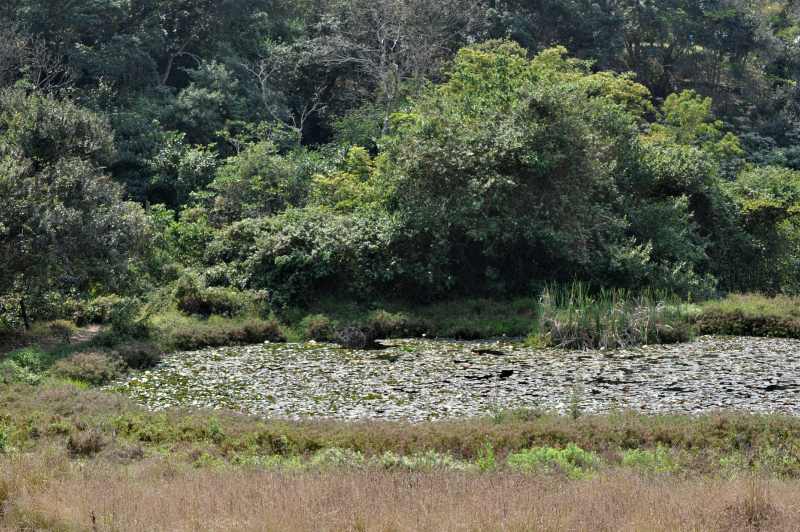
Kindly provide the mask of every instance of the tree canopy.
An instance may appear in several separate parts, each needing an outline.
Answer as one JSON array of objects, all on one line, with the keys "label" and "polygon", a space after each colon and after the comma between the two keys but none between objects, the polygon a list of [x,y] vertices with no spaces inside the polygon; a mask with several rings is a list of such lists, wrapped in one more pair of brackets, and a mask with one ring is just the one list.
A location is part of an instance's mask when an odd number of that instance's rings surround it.
[{"label": "tree canopy", "polygon": [[800,13],[792,2],[653,0],[434,0],[189,1],[185,0],[14,0],[0,5],[0,297],[42,298],[51,293],[145,292],[189,270],[207,285],[266,291],[276,307],[306,302],[328,292],[366,299],[376,294],[429,300],[454,294],[507,295],[528,291],[541,282],[580,279],[600,286],[651,287],[700,296],[728,290],[797,291],[799,265],[797,172],[800,168],[798,101]]}]

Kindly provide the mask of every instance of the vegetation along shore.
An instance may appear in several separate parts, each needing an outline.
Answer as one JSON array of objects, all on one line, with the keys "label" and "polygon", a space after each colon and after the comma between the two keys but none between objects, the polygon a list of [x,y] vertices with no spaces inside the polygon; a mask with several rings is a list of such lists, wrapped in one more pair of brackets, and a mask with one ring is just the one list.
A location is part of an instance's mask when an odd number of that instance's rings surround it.
[{"label": "vegetation along shore", "polygon": [[381,530],[797,530],[800,494],[800,8],[789,0],[301,0],[4,0],[0,2],[0,531]]}]

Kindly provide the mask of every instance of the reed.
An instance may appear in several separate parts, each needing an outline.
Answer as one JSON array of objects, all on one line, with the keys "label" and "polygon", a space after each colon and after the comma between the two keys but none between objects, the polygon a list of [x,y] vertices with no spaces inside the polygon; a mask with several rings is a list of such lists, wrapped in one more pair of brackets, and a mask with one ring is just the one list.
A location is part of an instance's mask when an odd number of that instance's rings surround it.
[{"label": "reed", "polygon": [[593,290],[585,283],[575,282],[568,285],[549,285],[543,290],[537,306],[536,316],[529,340],[532,345],[577,349],[615,349],[647,344],[672,343],[687,341],[693,336],[690,322],[693,306],[668,293],[654,290],[648,290],[636,293],[622,288],[604,288]]}]

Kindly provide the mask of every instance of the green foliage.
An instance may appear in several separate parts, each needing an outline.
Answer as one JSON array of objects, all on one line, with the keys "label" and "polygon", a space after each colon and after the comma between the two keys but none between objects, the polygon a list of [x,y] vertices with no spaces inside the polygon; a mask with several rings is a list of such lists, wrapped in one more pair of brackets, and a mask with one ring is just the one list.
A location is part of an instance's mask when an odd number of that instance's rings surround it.
[{"label": "green foliage", "polygon": [[371,313],[367,318],[365,326],[370,332],[370,336],[380,339],[410,337],[414,337],[419,336],[427,330],[427,326],[423,321],[414,319],[402,313],[393,313],[380,309]]},{"label": "green foliage", "polygon": [[691,338],[692,332],[689,322],[691,310],[680,301],[657,293],[646,293],[636,297],[624,290],[601,290],[596,293],[591,292],[588,286],[578,283],[567,286],[546,288],[541,296],[533,331],[529,338],[531,345],[565,347],[578,349],[619,348],[644,344],[685,342]]},{"label": "green foliage", "polygon": [[750,258],[750,266],[741,265],[750,276],[749,283],[770,291],[796,293],[800,288],[797,273],[800,262],[800,172],[780,167],[748,168],[729,186],[729,190],[740,208],[744,227],[752,237],[757,251]]},{"label": "green foliage", "polygon": [[497,462],[493,446],[489,443],[486,443],[482,449],[480,449],[476,460],[476,464],[481,472],[489,472],[495,470],[497,467]]},{"label": "green foliage", "polygon": [[598,468],[601,463],[600,458],[595,454],[584,450],[576,445],[571,443],[562,449],[558,449],[550,447],[537,447],[510,454],[507,459],[507,465],[513,469],[524,471],[540,471],[563,474],[570,478],[575,479],[585,478]]},{"label": "green foliage", "polygon": [[58,376],[95,385],[105,384],[121,376],[125,370],[123,362],[117,357],[110,353],[99,351],[87,351],[78,353],[57,361],[53,367],[53,372]]},{"label": "green foliage", "polygon": [[[0,7],[0,224],[0,326],[4,331],[73,315],[81,323],[104,323],[111,311],[75,303],[111,293],[140,297],[179,278],[184,269],[201,270],[206,283],[181,304],[186,312],[241,314],[239,290],[265,290],[275,311],[315,301],[322,295],[363,300],[400,297],[420,302],[441,298],[525,295],[534,280],[573,281],[637,290],[647,287],[695,298],[731,291],[799,292],[800,232],[798,228],[800,107],[795,94],[800,62],[794,48],[800,17],[789,2],[667,2],[620,2],[403,0],[376,9],[373,1],[309,2],[156,0],[136,3],[17,0]],[[454,319],[439,332],[463,338],[518,330],[520,320]],[[117,325],[118,338],[145,333]],[[146,214],[127,197],[148,204]]]},{"label": "green foliage", "polygon": [[185,134],[180,132],[171,132],[166,135],[158,151],[149,162],[149,169],[152,177],[148,194],[148,198],[155,203],[163,203],[174,207],[185,204],[192,192],[202,189],[212,181],[218,163],[215,151],[207,146],[192,146],[187,143]]},{"label": "green foliage", "polygon": [[0,383],[5,384],[23,383],[32,385],[37,384],[42,377],[31,370],[21,366],[13,360],[6,359],[1,361],[0,362]]},{"label": "green foliage", "polygon": [[387,452],[378,458],[378,462],[383,469],[394,470],[427,471],[456,470],[469,470],[471,465],[455,458],[449,453],[443,453],[432,450],[427,451],[410,455],[398,455],[392,452]]},{"label": "green foliage", "polygon": [[624,451],[621,462],[621,466],[636,468],[648,472],[656,473],[660,474],[673,472],[677,469],[677,465],[674,460],[669,449],[662,446],[658,446],[654,450],[636,449],[631,449]]},{"label": "green foliage", "polygon": [[21,294],[20,313],[28,326],[27,299],[40,297],[46,293],[72,289],[85,290],[91,286],[123,287],[131,261],[142,243],[146,224],[140,207],[122,201],[122,191],[101,173],[101,165],[107,164],[112,152],[111,135],[101,118],[70,103],[38,95],[26,95],[21,91],[4,90],[0,95],[0,201],[4,206],[0,213],[0,293],[16,292]]},{"label": "green foliage", "polygon": [[212,262],[225,262],[232,285],[269,291],[271,304],[276,308],[309,301],[325,289],[335,289],[360,298],[388,286],[399,277],[391,258],[392,220],[378,213],[364,213],[357,216],[340,215],[321,208],[289,209],[271,218],[238,222],[225,229],[208,249]]},{"label": "green foliage", "polygon": [[[707,292],[714,281],[697,272],[705,267],[705,240],[700,226],[693,222],[693,204],[680,195],[705,191],[714,173],[704,168],[699,150],[680,152],[673,145],[652,149],[641,139],[637,126],[647,108],[647,91],[625,76],[591,74],[586,63],[565,57],[564,49],[548,49],[529,61],[521,48],[508,42],[495,42],[460,50],[447,82],[423,94],[386,147],[385,158],[377,171],[390,191],[387,205],[395,205],[405,228],[428,254],[410,259],[421,261],[438,291],[482,285],[495,292],[522,289],[534,278],[547,278],[556,270],[560,279],[589,278],[600,284],[639,286],[656,285],[684,292]],[[666,213],[670,224],[652,222]]]},{"label": "green foliage", "polygon": [[797,297],[782,296],[768,297],[757,294],[730,295],[721,300],[705,302],[702,306],[702,310],[694,320],[694,326],[700,334],[751,336],[789,338],[800,338],[800,308]]},{"label": "green foliage", "polygon": [[104,324],[109,323],[113,314],[115,314],[115,308],[125,304],[122,297],[115,295],[108,295],[106,296],[99,296],[83,303],[75,310],[72,317],[77,325],[82,326],[88,324]]},{"label": "green foliage", "polygon": [[301,320],[299,326],[304,338],[326,342],[334,340],[336,335],[336,330],[334,322],[327,316],[323,314],[316,314],[307,316]]},{"label": "green foliage", "polygon": [[143,314],[143,305],[138,299],[132,298],[126,298],[110,308],[109,319],[111,330],[114,334],[122,337],[137,338],[143,338],[148,336],[149,332],[146,318]]},{"label": "green foliage", "polygon": [[160,347],[153,343],[138,341],[131,341],[115,346],[114,350],[114,354],[120,358],[129,369],[142,370],[149,369],[157,365],[161,361],[162,351]]},{"label": "green foliage", "polygon": [[301,206],[305,204],[312,175],[320,169],[319,161],[315,160],[315,156],[302,149],[298,149],[285,156],[278,155],[275,145],[265,140],[248,146],[239,154],[228,159],[220,169],[209,187],[214,193],[212,212],[215,220],[226,223],[247,218],[277,214],[290,206]]},{"label": "green foliage", "polygon": [[381,204],[381,197],[380,192],[373,179],[374,163],[365,148],[357,147],[351,147],[348,151],[340,171],[325,175],[314,175],[311,187],[311,204],[326,206],[341,212],[352,212],[358,208],[377,207]]},{"label": "green foliage", "polygon": [[253,296],[232,289],[215,287],[205,287],[203,281],[196,276],[186,273],[176,282],[173,295],[179,310],[189,315],[199,315],[205,317],[216,315],[231,317],[240,314],[245,310],[253,306]]},{"label": "green foliage", "polygon": [[6,355],[6,359],[14,363],[20,367],[33,373],[40,373],[52,363],[52,355],[38,347],[34,346],[14,351]]},{"label": "green foliage", "polygon": [[287,341],[281,326],[277,321],[271,319],[265,320],[251,318],[243,320],[212,319],[201,322],[180,322],[163,326],[159,332],[162,344],[173,350],[194,350],[209,347],[216,347],[234,345],[253,344],[265,342],[282,342]]}]

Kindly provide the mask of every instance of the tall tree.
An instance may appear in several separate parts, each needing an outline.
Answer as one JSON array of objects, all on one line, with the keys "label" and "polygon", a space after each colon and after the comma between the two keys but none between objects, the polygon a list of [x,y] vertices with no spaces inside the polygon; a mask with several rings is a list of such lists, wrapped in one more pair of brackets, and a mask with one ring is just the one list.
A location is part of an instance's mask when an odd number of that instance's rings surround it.
[{"label": "tall tree", "polygon": [[21,314],[26,326],[30,325],[28,303],[46,292],[73,289],[85,290],[93,286],[113,287],[122,283],[130,261],[143,241],[145,227],[143,211],[136,205],[123,201],[121,188],[103,174],[102,166],[110,159],[112,148],[111,135],[106,125],[99,117],[72,104],[37,94],[28,95],[15,89],[0,92],[0,205],[0,293],[17,292],[21,299]]}]

